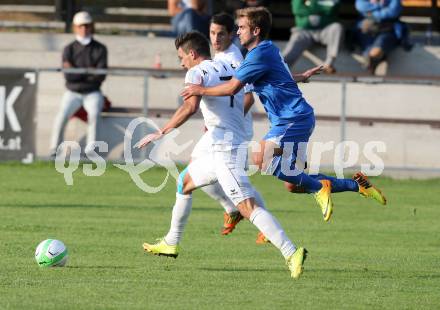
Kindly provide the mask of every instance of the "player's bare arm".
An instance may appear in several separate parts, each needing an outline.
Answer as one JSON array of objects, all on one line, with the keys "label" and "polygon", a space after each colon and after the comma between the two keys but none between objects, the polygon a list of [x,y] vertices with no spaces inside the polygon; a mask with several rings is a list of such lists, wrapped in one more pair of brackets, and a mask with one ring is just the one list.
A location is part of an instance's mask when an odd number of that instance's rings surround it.
[{"label": "player's bare arm", "polygon": [[245,86],[238,79],[234,78],[226,82],[213,87],[206,88],[199,85],[189,84],[185,88],[181,93],[184,100],[186,100],[192,96],[230,96],[234,95],[241,90]]},{"label": "player's bare arm", "polygon": [[249,93],[245,93],[244,98],[244,115],[248,115],[247,114],[253,105],[255,101],[253,96],[252,92],[247,92]]},{"label": "player's bare arm", "polygon": [[135,146],[137,148],[141,148],[145,146],[154,141],[161,139],[165,134],[169,133],[172,129],[180,127],[183,124],[194,114],[196,113],[199,107],[200,103],[201,97],[197,96],[193,96],[188,99],[184,101],[183,106],[179,107],[171,118],[165,125],[162,129],[154,133],[147,135],[138,142]]},{"label": "player's bare arm", "polygon": [[319,66],[314,67],[300,74],[294,74],[293,76],[294,80],[298,83],[301,82],[306,83],[308,82],[310,77],[314,75],[318,75],[322,72],[323,68],[323,65],[319,65]]}]

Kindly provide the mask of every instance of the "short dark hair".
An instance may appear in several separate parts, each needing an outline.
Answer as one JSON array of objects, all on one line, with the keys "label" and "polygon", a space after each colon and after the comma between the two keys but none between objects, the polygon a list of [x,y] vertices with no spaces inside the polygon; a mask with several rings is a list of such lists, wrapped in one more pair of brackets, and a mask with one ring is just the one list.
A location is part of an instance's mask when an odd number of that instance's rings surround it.
[{"label": "short dark hair", "polygon": [[175,39],[175,44],[176,50],[180,48],[187,54],[191,49],[195,51],[200,55],[209,57],[211,56],[210,52],[210,48],[208,39],[201,33],[197,31],[193,31],[186,33],[179,36]]},{"label": "short dark hair", "polygon": [[212,17],[210,23],[213,24],[217,24],[225,27],[228,33],[230,33],[234,30],[235,26],[235,22],[232,16],[226,13],[220,13],[213,16]]},{"label": "short dark hair", "polygon": [[256,28],[256,27],[260,28],[260,38],[265,39],[268,37],[271,28],[272,20],[272,16],[268,9],[260,6],[261,7],[250,7],[238,10],[237,13],[237,17],[239,18],[243,17],[247,17],[249,21],[249,25],[252,30]]}]

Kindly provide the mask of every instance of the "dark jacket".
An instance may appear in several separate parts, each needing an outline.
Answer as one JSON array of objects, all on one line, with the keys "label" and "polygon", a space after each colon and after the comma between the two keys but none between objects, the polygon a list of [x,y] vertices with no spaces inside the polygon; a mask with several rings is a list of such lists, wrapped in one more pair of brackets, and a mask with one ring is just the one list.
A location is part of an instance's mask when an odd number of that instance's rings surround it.
[{"label": "dark jacket", "polygon": [[[62,59],[63,63],[68,62],[75,68],[107,68],[107,50],[106,46],[93,39],[88,45],[84,46],[75,40],[64,48]],[[78,74],[73,74],[65,73],[66,85],[67,88],[72,91],[84,94],[99,90],[102,83],[105,79],[106,75]]]}]

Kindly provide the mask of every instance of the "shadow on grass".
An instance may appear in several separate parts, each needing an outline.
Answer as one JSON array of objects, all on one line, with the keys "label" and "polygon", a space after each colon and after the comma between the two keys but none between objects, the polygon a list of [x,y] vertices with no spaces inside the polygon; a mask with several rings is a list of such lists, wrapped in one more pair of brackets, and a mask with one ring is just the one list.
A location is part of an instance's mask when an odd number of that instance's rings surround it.
[{"label": "shadow on grass", "polygon": [[[172,203],[171,200],[169,205],[155,206],[148,205],[144,204],[136,205],[123,205],[101,204],[97,205],[91,204],[31,204],[4,204],[0,205],[0,208],[39,208],[43,209],[48,208],[70,208],[74,209],[76,208],[99,209],[103,209],[107,208],[112,209],[125,209],[123,210],[132,209],[159,210],[161,211],[166,210],[170,210],[172,207]],[[218,213],[220,209],[218,208],[217,204],[213,203],[211,207],[194,207],[195,212],[213,212]],[[295,208],[282,210],[284,209],[275,210],[278,213],[305,213],[300,210],[295,210]]]},{"label": "shadow on grass", "polygon": [[98,205],[88,204],[46,204],[42,205],[34,204],[7,204],[5,205],[0,205],[0,208],[6,208],[4,207],[15,208],[32,208],[36,209],[39,208],[43,209],[48,208],[69,208],[76,209],[74,208],[101,209],[109,208],[114,209],[138,209],[145,208],[143,209],[163,210],[166,206],[153,206],[137,205],[139,206],[131,205],[118,205],[102,204]]},{"label": "shadow on grass", "polygon": [[121,269],[135,269],[138,267],[132,266],[80,266],[76,265],[78,266],[66,266],[63,268],[72,269],[99,269],[103,270],[108,269],[108,270]]},{"label": "shadow on grass", "polygon": [[234,268],[225,268],[206,267],[202,267],[197,269],[204,271],[227,272],[277,272],[277,273],[281,271],[286,269],[282,268]]},{"label": "shadow on grass", "polygon": [[440,274],[430,274],[428,275],[419,275],[411,276],[411,278],[424,279],[440,279]]},{"label": "shadow on grass", "polygon": [[[380,276],[386,278],[392,277],[388,272],[373,270],[355,269],[357,268],[349,269],[339,269],[335,268],[321,269],[314,269],[306,268],[305,273],[321,273],[319,274],[328,273],[332,273],[332,274],[336,273],[343,274],[348,273],[352,274],[359,273],[368,274],[376,276]],[[229,272],[253,272],[257,271],[272,272],[278,272],[282,270],[287,270],[281,267],[265,268],[226,268],[228,267],[223,268],[205,267],[197,268],[200,270],[208,271]]]}]

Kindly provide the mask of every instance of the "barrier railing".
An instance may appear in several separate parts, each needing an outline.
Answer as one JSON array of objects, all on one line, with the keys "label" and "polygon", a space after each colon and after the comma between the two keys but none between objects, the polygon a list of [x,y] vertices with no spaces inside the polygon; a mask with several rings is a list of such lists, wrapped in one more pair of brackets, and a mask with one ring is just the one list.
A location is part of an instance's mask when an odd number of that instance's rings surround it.
[{"label": "barrier railing", "polygon": [[[347,122],[357,122],[362,124],[385,123],[390,124],[413,125],[420,125],[429,126],[432,128],[440,128],[440,114],[438,119],[403,118],[381,117],[356,117],[347,115],[347,83],[353,83],[372,84],[423,85],[436,87],[440,86],[440,76],[425,77],[405,76],[383,76],[339,74],[337,75],[320,75],[312,77],[312,83],[340,83],[341,89],[341,93],[340,112],[339,116],[324,115],[317,113],[316,120],[330,121],[339,122],[340,132],[340,141],[345,141],[347,136]],[[145,116],[146,117],[151,116],[160,117],[173,115],[174,109],[160,108],[155,108],[149,107],[148,96],[150,78],[157,78],[184,77],[185,73],[183,70],[175,69],[125,68],[127,67],[114,67],[107,69],[73,68],[66,69],[56,68],[40,68],[36,69],[36,73],[49,72],[58,72],[78,74],[91,74],[125,76],[134,76],[143,77],[143,88],[142,105],[138,108],[115,108],[109,113],[132,113]],[[402,169],[410,171],[415,170],[421,171],[425,168],[420,169],[417,167],[394,167],[393,169]],[[265,119],[266,115],[263,113],[254,113],[254,119]],[[440,172],[440,169],[435,169],[431,171]]]}]

